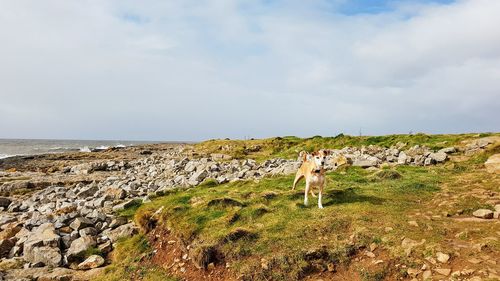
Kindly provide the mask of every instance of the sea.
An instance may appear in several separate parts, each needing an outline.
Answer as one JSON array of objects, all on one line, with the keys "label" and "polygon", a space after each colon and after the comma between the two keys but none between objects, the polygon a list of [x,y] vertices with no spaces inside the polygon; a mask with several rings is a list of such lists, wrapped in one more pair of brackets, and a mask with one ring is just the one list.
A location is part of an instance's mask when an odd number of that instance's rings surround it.
[{"label": "sea", "polygon": [[125,147],[143,144],[161,143],[157,141],[134,141],[112,140],[59,140],[37,139],[0,139],[0,159],[14,156],[27,155],[34,155],[51,153],[74,152],[89,152],[107,149],[113,147]]}]

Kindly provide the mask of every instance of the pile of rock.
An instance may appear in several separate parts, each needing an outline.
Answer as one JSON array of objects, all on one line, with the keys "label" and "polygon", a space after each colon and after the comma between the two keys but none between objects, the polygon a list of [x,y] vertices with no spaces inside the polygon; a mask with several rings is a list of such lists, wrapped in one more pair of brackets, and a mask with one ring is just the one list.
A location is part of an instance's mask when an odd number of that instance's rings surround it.
[{"label": "pile of rock", "polygon": [[399,143],[397,145],[387,148],[372,145],[365,147],[358,148],[356,147],[347,147],[340,150],[333,150],[334,154],[344,155],[350,162],[353,166],[370,167],[376,167],[383,163],[388,163],[404,165],[409,165],[426,166],[445,162],[448,158],[448,154],[454,153],[458,150],[454,147],[443,148],[443,149],[437,151],[433,151],[424,146],[416,145],[405,151],[402,148],[407,144]]},{"label": "pile of rock", "polygon": [[[128,223],[127,219],[104,213],[103,208],[98,208],[94,205],[97,195],[88,191],[98,184],[94,183],[75,194],[71,188],[65,187],[50,187],[20,202],[14,201],[7,207],[10,213],[0,215],[1,234],[0,247],[0,258],[9,258],[0,263],[9,263],[13,266],[34,267],[47,266],[52,267],[65,266],[77,269],[87,269],[100,266],[104,263],[104,259],[90,255],[93,251],[105,254],[112,250],[112,244],[122,237],[133,235],[137,231],[133,223]],[[23,262],[11,263],[12,259]]]}]

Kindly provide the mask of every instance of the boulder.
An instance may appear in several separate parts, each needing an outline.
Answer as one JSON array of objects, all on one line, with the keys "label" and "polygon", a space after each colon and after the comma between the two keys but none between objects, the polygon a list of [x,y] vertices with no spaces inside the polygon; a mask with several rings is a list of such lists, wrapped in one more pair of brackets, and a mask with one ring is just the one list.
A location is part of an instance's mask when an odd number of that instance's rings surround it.
[{"label": "boulder", "polygon": [[101,256],[97,255],[92,255],[79,264],[77,268],[80,270],[86,270],[99,267],[104,264],[105,260]]},{"label": "boulder", "polygon": [[441,163],[445,161],[446,161],[447,157],[448,157],[446,153],[444,152],[439,152],[435,153],[432,153],[428,156],[437,163]]},{"label": "boulder", "polygon": [[105,254],[106,254],[112,251],[113,247],[111,241],[107,241],[102,244],[98,245],[98,247],[99,251]]},{"label": "boulder", "polygon": [[129,237],[137,233],[137,229],[134,223],[127,223],[129,224],[122,225],[113,230],[109,229],[104,231],[103,234],[107,236],[111,241],[112,243],[116,242],[119,238]]},{"label": "boulder", "polygon": [[196,172],[189,178],[188,183],[191,185],[197,185],[201,182],[208,176],[208,172],[205,170],[201,170]]},{"label": "boulder", "polygon": [[126,217],[119,216],[112,219],[109,225],[110,229],[111,227],[112,229],[125,224],[129,221],[128,220]]},{"label": "boulder", "polygon": [[94,196],[98,190],[99,189],[97,184],[95,182],[83,187],[76,195],[78,198],[83,199]]},{"label": "boulder", "polygon": [[59,248],[44,246],[40,247],[35,247],[31,252],[28,258],[25,253],[25,258],[29,261],[35,266],[40,266],[57,267],[61,264],[62,258]]},{"label": "boulder", "polygon": [[10,198],[4,197],[0,197],[0,207],[9,208],[7,207],[11,204],[12,200]]},{"label": "boulder", "polygon": [[0,271],[2,271],[14,269],[22,269],[25,262],[23,258],[15,257],[14,258],[8,259],[2,259],[0,262]]},{"label": "boulder", "polygon": [[493,211],[486,209],[479,209],[475,211],[474,210],[473,215],[474,217],[486,219],[492,219],[493,217]]},{"label": "boulder", "polygon": [[123,210],[131,207],[135,205],[141,204],[141,200],[139,199],[132,199],[127,201],[126,201],[122,203],[116,205],[112,208],[114,212],[122,211]]},{"label": "boulder", "polygon": [[119,200],[125,199],[127,195],[127,193],[124,189],[117,187],[109,187],[105,192],[105,196],[103,197],[107,199],[105,201],[112,199]]},{"label": "boulder", "polygon": [[444,153],[449,154],[454,153],[456,152],[456,148],[454,147],[448,147],[441,149],[437,152],[440,153]]},{"label": "boulder", "polygon": [[3,258],[8,257],[9,254],[11,250],[15,245],[15,239],[3,239],[1,240],[0,241],[0,258]]},{"label": "boulder", "polygon": [[443,263],[447,263],[449,261],[450,257],[449,255],[441,252],[437,252],[436,254],[436,258],[438,262]]},{"label": "boulder", "polygon": [[93,225],[91,221],[88,219],[84,217],[79,217],[75,219],[70,225],[71,228],[78,231],[79,230]]},{"label": "boulder", "polygon": [[407,161],[408,157],[404,151],[401,151],[398,157],[397,162],[397,163],[402,165],[407,163]]},{"label": "boulder", "polygon": [[87,227],[80,230],[79,229],[79,234],[81,237],[86,236],[93,236],[97,235],[98,232],[96,228],[92,227]]},{"label": "boulder", "polygon": [[378,158],[371,156],[366,155],[359,157],[354,160],[352,165],[355,166],[363,167],[364,168],[373,167],[378,165],[380,161]]},{"label": "boulder", "polygon": [[24,258],[29,262],[35,265],[44,265],[52,267],[56,267],[60,265],[62,257],[59,249],[60,241],[60,236],[56,234],[55,228],[52,223],[46,223],[41,225],[28,234],[23,245],[23,250]]},{"label": "boulder", "polygon": [[499,154],[495,154],[489,157],[485,163],[485,165],[487,172],[499,174],[500,172],[500,152]]},{"label": "boulder", "polygon": [[90,236],[84,236],[77,239],[72,242],[70,247],[67,252],[66,255],[68,262],[69,263],[83,260],[85,252],[92,247],[96,246],[96,242],[94,237]]}]

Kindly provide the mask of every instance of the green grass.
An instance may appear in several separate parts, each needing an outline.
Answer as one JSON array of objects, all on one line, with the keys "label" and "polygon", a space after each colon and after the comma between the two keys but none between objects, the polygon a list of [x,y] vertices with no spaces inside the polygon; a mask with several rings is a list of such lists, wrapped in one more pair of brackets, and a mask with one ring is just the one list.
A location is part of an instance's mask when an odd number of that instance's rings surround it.
[{"label": "green grass", "polygon": [[361,146],[376,145],[384,147],[389,147],[399,142],[406,143],[406,149],[415,145],[424,145],[435,150],[459,144],[462,140],[472,139],[494,135],[500,135],[499,133],[467,134],[460,134],[452,135],[450,134],[432,135],[420,134],[404,135],[368,136],[352,136],[340,134],[334,137],[325,137],[317,136],[309,138],[300,138],[292,136],[252,140],[209,140],[195,145],[196,151],[203,154],[220,153],[226,154],[236,158],[252,158],[258,160],[263,160],[276,157],[291,158],[297,157],[297,153],[301,151],[312,151],[325,148],[330,149],[339,149],[348,146]]},{"label": "green grass", "polygon": [[[463,162],[449,162],[443,165],[425,167],[407,166],[387,167],[375,172],[355,167],[342,168],[334,172],[328,173],[323,202],[325,209],[317,209],[316,198],[309,196],[310,206],[303,206],[304,181],[299,184],[298,190],[291,190],[294,175],[270,177],[255,181],[240,181],[219,185],[212,179],[194,188],[170,191],[146,204],[133,206],[119,214],[132,217],[145,233],[155,227],[168,227],[174,235],[186,245],[192,245],[195,254],[213,250],[224,259],[212,261],[224,265],[227,261],[234,276],[243,276],[242,280],[296,280],[315,272],[322,272],[330,264],[337,266],[350,264],[353,256],[372,243],[376,243],[388,253],[390,259],[414,268],[415,260],[406,256],[401,246],[401,239],[408,236],[417,241],[425,238],[426,242],[415,255],[420,258],[434,254],[436,245],[446,242],[450,235],[450,227],[446,227],[438,220],[423,220],[421,215],[411,218],[416,213],[455,211],[448,209],[429,210],[425,207],[444,186],[456,192],[465,192],[473,185],[478,185],[487,190],[497,190],[496,182],[484,171],[483,164],[489,155],[500,152],[498,146],[484,154],[479,154]],[[291,137],[244,141],[214,140],[198,144],[195,149],[203,153],[225,153],[234,156],[261,160],[272,157],[296,158],[297,151],[375,144],[387,147],[399,142],[407,142],[407,147],[417,144],[426,145],[434,149],[455,145],[462,140],[479,137],[471,134],[455,135],[428,135],[419,134],[376,137],[360,137],[340,136],[332,138],[315,137],[307,139]],[[134,280],[169,280],[164,271],[154,267],[147,267],[147,257],[152,253],[143,235],[122,241],[114,252],[114,264],[107,269],[104,280],[117,280],[133,273]],[[384,265],[380,268],[361,268],[356,272],[362,280],[382,280],[388,276],[405,274],[393,271]],[[480,207],[492,208],[474,197],[465,197],[453,207],[462,209],[467,214]],[[466,238],[488,236],[482,233],[467,233]],[[488,242],[491,249],[500,249],[499,242]],[[152,220],[151,215],[161,208],[161,215]],[[408,220],[417,220],[419,227],[409,225]],[[220,146],[231,146],[230,151],[221,151]],[[261,266],[262,258],[267,262],[267,270]],[[387,232],[385,227],[391,227],[393,231]]]},{"label": "green grass", "polygon": [[[324,248],[328,249],[322,262],[331,262],[340,263],[348,261],[353,249],[346,241],[351,234],[355,233],[359,239],[357,247],[366,246],[373,242],[380,242],[384,227],[388,225],[398,226],[397,234],[401,234],[408,230],[401,214],[417,206],[420,201],[431,197],[433,193],[439,190],[438,186],[441,176],[452,172],[450,168],[401,166],[394,170],[400,177],[374,177],[373,173],[357,167],[351,167],[338,172],[329,173],[323,201],[325,209],[319,210],[316,205],[316,198],[310,197],[310,206],[303,206],[303,182],[299,190],[291,191],[293,176],[283,176],[267,178],[257,181],[243,181],[214,186],[202,186],[169,194],[139,208],[136,214],[136,221],[140,224],[148,220],[143,218],[161,207],[165,207],[159,225],[168,225],[176,235],[187,244],[203,240],[203,245],[209,245],[218,249],[232,265],[235,270],[254,279],[266,279],[277,274],[282,277],[276,279],[296,279],[311,270],[311,261],[307,259],[307,251]],[[267,272],[260,269],[260,258],[266,258],[272,262],[276,270]],[[271,190],[278,195],[271,198],[264,196]]]}]

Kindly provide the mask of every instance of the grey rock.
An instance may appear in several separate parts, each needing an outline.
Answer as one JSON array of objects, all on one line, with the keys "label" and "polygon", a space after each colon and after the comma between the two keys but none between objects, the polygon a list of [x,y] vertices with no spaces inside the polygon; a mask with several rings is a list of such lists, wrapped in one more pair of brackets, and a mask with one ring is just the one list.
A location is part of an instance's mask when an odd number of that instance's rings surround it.
[{"label": "grey rock", "polygon": [[112,219],[109,225],[110,228],[115,228],[122,225],[126,224],[128,222],[127,218],[119,216]]},{"label": "grey rock", "polygon": [[60,236],[56,234],[54,225],[50,223],[46,223],[41,225],[28,234],[26,240],[23,245],[24,258],[33,264],[42,264],[47,266],[56,267],[60,265],[62,257],[59,248],[60,240]]},{"label": "grey rock", "polygon": [[87,227],[82,229],[78,232],[81,237],[86,236],[93,236],[97,235],[98,232],[96,228],[92,227]]},{"label": "grey rock", "polygon": [[99,188],[98,189],[98,185],[94,182],[82,188],[76,195],[79,198],[84,199],[89,197],[93,197],[97,192]]},{"label": "grey rock", "polygon": [[114,206],[113,207],[113,211],[116,212],[126,209],[135,205],[140,204],[141,200],[137,199],[132,199],[125,202],[118,204]]},{"label": "grey rock", "polygon": [[130,237],[138,232],[136,227],[135,227],[134,223],[129,223],[118,227],[117,228],[112,230],[110,229],[103,231],[103,235],[105,235],[109,238],[112,243],[116,242],[118,239],[126,237]]},{"label": "grey rock", "polygon": [[4,239],[0,240],[0,258],[4,258],[8,257],[11,250],[15,245],[15,239]]},{"label": "grey rock", "polygon": [[355,159],[352,165],[355,166],[363,167],[364,168],[377,166],[378,165],[380,161],[378,158],[371,156],[367,155],[363,155]]},{"label": "grey rock", "polygon": [[478,217],[476,218],[491,219],[493,218],[493,211],[486,209],[479,209],[473,212],[473,216]]},{"label": "grey rock", "polygon": [[446,160],[448,157],[446,153],[444,152],[438,152],[436,153],[432,153],[428,156],[436,162],[439,163],[446,161]]},{"label": "grey rock", "polygon": [[83,255],[86,251],[92,247],[96,246],[96,242],[94,237],[89,236],[85,236],[77,239],[72,242],[71,245],[66,254],[66,256],[68,263],[70,263],[83,260]]},{"label": "grey rock", "polygon": [[98,244],[98,248],[102,253],[106,254],[112,251],[113,248],[112,245],[111,241],[107,241],[103,243],[99,245]]},{"label": "grey rock", "polygon": [[444,153],[449,154],[454,153],[456,152],[456,148],[454,147],[448,147],[441,149],[437,152],[440,153]]},{"label": "grey rock", "polygon": [[12,200],[10,198],[4,197],[0,197],[0,207],[7,208],[11,204]]},{"label": "grey rock", "polygon": [[208,172],[205,170],[201,170],[196,172],[189,178],[188,183],[191,185],[196,185],[203,181],[208,175]]},{"label": "grey rock", "polygon": [[27,257],[25,253],[25,258],[35,266],[40,266],[57,267],[61,264],[62,260],[62,256],[59,249],[54,247],[43,246],[34,248],[29,257]]},{"label": "grey rock", "polygon": [[88,219],[84,217],[79,217],[75,219],[74,220],[70,225],[71,228],[78,231],[79,230],[93,225],[93,223]]},{"label": "grey rock", "polygon": [[79,264],[78,264],[77,268],[80,270],[86,270],[99,267],[104,264],[105,260],[101,256],[97,255],[91,255],[84,261]]}]

